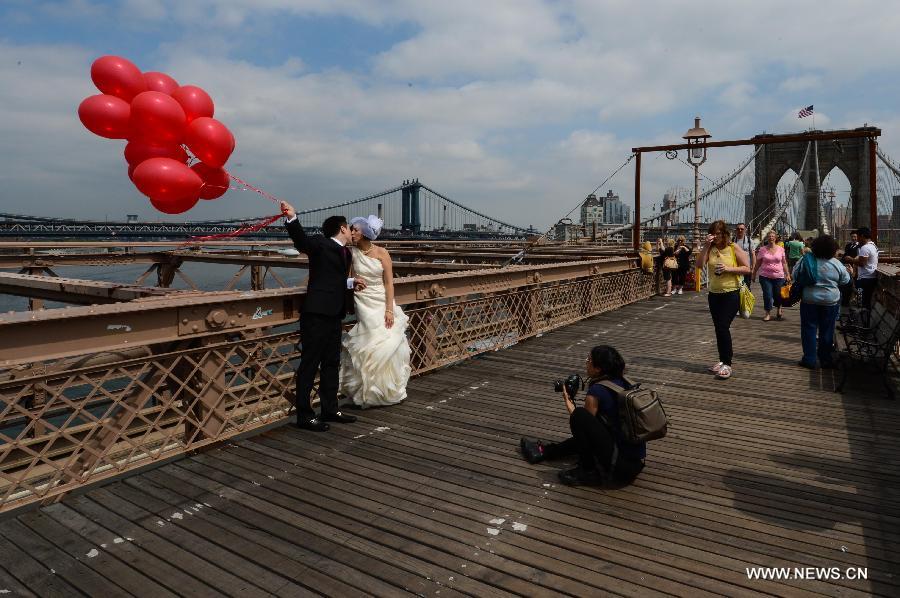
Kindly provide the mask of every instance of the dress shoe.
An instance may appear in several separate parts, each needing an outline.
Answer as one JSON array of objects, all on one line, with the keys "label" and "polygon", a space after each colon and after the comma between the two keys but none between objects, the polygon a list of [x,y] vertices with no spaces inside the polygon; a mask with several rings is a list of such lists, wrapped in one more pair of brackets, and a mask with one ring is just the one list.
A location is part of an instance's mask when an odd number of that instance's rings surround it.
[{"label": "dress shoe", "polygon": [[586,470],[579,466],[573,469],[558,472],[559,481],[568,486],[598,486],[603,485],[605,477],[596,470]]},{"label": "dress shoe", "polygon": [[325,421],[341,423],[353,423],[357,421],[357,417],[352,415],[346,414],[340,411],[336,411],[335,413],[323,415],[322,418]]},{"label": "dress shoe", "polygon": [[530,440],[523,437],[520,442],[520,449],[524,457],[529,463],[534,464],[541,462],[545,459],[544,446],[540,440]]},{"label": "dress shoe", "polygon": [[803,360],[800,360],[797,365],[804,368],[808,369],[813,370],[817,369],[815,363],[809,363]]},{"label": "dress shoe", "polygon": [[330,427],[329,424],[318,418],[313,418],[309,420],[297,421],[295,424],[296,427],[312,431],[321,432],[328,431]]}]

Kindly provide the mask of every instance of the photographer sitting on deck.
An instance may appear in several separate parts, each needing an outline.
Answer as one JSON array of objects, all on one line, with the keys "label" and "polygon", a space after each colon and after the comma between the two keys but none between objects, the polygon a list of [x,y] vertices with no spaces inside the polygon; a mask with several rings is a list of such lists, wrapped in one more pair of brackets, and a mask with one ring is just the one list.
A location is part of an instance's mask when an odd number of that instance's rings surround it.
[{"label": "photographer sitting on deck", "polygon": [[630,482],[643,470],[646,453],[646,443],[633,444],[626,442],[622,435],[618,405],[615,393],[601,383],[608,382],[623,388],[632,387],[624,378],[625,363],[618,351],[611,346],[601,345],[593,348],[586,359],[586,372],[589,378],[584,405],[576,407],[574,398],[564,384],[562,390],[573,436],[561,443],[550,443],[522,438],[521,449],[524,457],[531,463],[537,463],[546,459],[555,459],[577,454],[580,462],[576,468],[558,473],[560,481],[567,485],[601,485],[609,474],[619,482]]}]

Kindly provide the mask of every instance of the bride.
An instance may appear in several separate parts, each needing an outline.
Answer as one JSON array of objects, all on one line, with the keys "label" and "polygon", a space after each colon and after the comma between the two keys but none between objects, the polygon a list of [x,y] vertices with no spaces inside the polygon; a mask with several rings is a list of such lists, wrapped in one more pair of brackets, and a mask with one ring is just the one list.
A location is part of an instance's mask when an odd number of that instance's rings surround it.
[{"label": "bride", "polygon": [[343,349],[341,361],[340,392],[352,398],[355,405],[362,407],[381,406],[397,403],[406,398],[406,387],[410,374],[410,349],[405,333],[409,319],[394,301],[392,261],[387,250],[373,243],[383,227],[383,221],[373,214],[367,218],[359,217],[351,219],[351,234],[354,245],[351,249],[353,276],[365,279],[366,288],[353,294],[357,322],[343,338]]}]

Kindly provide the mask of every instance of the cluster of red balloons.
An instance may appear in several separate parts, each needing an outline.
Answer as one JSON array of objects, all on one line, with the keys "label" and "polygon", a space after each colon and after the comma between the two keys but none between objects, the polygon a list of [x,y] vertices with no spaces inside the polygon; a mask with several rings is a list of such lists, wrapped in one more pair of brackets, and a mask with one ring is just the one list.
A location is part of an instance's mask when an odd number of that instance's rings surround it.
[{"label": "cluster of red balloons", "polygon": [[[178,214],[189,210],[201,199],[214,199],[223,195],[229,187],[230,177],[223,167],[235,148],[235,137],[221,122],[213,118],[214,105],[210,96],[200,87],[189,85],[180,86],[172,77],[160,72],[142,72],[129,60],[116,56],[103,56],[94,61],[91,67],[91,79],[102,93],[88,97],[78,106],[79,119],[88,130],[102,137],[128,140],[124,150],[129,176],[139,191],[148,196],[152,205],[160,211],[169,214]],[[189,167],[190,158],[184,146],[200,161]]]}]

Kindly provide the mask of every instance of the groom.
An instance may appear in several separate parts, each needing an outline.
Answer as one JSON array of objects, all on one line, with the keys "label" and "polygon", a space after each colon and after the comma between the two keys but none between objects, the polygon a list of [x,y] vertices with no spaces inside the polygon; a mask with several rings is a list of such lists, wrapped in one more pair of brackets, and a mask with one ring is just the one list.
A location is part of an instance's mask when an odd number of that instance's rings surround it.
[{"label": "groom", "polygon": [[[331,216],[324,221],[322,228],[324,235],[308,236],[303,229],[292,206],[281,201],[281,211],[286,219],[286,228],[297,250],[308,255],[309,269],[307,289],[300,316],[301,359],[296,378],[296,425],[301,428],[320,432],[329,430],[328,422],[351,423],[357,419],[338,410],[337,392],[338,388],[342,332],[341,323],[346,312],[348,289],[362,290],[365,286],[365,280],[349,278],[351,255],[347,245],[352,237],[344,216]],[[319,394],[322,417],[317,417],[310,404],[310,396],[316,373],[320,370]]]}]

